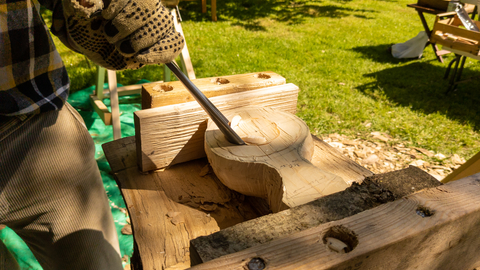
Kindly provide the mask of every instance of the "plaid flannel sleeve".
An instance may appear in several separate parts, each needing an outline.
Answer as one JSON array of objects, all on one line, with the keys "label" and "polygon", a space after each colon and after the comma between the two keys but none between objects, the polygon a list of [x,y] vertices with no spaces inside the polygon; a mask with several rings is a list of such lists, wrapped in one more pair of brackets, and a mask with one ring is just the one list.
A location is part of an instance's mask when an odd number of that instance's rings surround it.
[{"label": "plaid flannel sleeve", "polygon": [[39,12],[39,3],[35,0],[0,0],[0,115],[17,115],[37,113],[60,109],[67,99],[69,87],[69,80],[67,72],[45,24]]}]

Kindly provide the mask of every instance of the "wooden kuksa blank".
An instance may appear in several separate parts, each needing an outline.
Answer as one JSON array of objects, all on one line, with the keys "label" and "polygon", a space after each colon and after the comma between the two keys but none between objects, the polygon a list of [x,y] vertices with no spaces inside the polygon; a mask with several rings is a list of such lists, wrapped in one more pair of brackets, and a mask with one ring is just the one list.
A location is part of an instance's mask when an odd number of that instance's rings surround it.
[{"label": "wooden kuksa blank", "polygon": [[[237,145],[229,143],[213,121],[209,121],[205,136],[205,149],[209,162],[218,178],[229,188],[245,195],[259,197],[266,199],[274,213],[284,210],[285,206],[292,207],[304,204],[329,194],[345,190],[349,185],[339,176],[328,172],[310,163],[314,150],[313,140],[308,127],[301,119],[292,114],[269,108],[252,107],[236,109],[225,116],[231,121],[235,117],[240,120],[234,128],[238,134],[248,144],[242,145]],[[248,141],[249,136],[256,142],[251,143]]]}]

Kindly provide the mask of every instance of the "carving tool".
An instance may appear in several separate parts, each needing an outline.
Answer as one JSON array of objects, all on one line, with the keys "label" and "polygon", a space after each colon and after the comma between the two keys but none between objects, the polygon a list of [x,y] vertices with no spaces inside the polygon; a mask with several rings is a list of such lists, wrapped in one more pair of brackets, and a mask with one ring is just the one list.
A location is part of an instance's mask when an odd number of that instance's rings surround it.
[{"label": "carving tool", "polygon": [[185,86],[196,100],[209,116],[217,126],[224,135],[228,141],[234,144],[241,145],[246,144],[230,126],[228,120],[210,101],[190,80],[178,67],[175,62],[172,62],[165,64]]}]

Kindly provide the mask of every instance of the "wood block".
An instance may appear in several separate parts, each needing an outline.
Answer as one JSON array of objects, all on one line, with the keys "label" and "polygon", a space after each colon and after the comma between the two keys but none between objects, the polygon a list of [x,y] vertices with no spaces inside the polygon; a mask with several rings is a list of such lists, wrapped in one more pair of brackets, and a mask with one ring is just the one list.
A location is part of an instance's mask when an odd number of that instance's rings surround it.
[{"label": "wood block", "polygon": [[[205,157],[204,145],[204,137],[207,115],[197,102],[191,102],[137,111],[134,115],[137,147],[137,159],[139,168],[144,172],[195,159]],[[211,102],[222,112],[250,105],[264,107],[269,107],[295,114],[297,103],[298,87],[292,84],[287,84],[210,98]]]},{"label": "wood block", "polygon": [[249,265],[265,265],[261,269],[431,269],[474,269],[480,265],[478,229],[480,225],[480,173],[472,176],[434,188],[424,190],[397,200],[340,220],[327,223],[238,252],[193,267],[190,269],[248,269]]},{"label": "wood block", "polygon": [[[234,93],[236,93],[278,85],[282,85],[286,83],[286,79],[272,71],[261,72],[235,75],[197,79],[191,80],[194,84],[207,98]],[[142,109],[152,108],[194,101],[196,100],[179,80],[171,82],[144,84],[142,90]]]},{"label": "wood block", "polygon": [[361,184],[355,183],[350,187],[343,191],[323,197],[309,203],[274,214],[257,218],[222,230],[213,234],[197,238],[191,241],[191,244],[203,262],[204,262],[272,241],[306,229],[313,228],[321,224],[345,218],[354,215],[404,196],[426,188],[436,187],[442,185],[435,178],[418,168],[412,166],[406,169],[383,174],[368,176]]}]

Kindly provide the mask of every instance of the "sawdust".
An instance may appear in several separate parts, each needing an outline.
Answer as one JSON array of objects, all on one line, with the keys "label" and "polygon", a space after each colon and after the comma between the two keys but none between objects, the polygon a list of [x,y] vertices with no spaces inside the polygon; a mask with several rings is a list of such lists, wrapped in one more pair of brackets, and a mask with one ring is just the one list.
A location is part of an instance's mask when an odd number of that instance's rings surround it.
[{"label": "sawdust", "polygon": [[338,150],[352,160],[376,174],[394,171],[406,168],[410,165],[415,166],[425,171],[440,181],[465,162],[465,159],[456,154],[449,157],[424,148],[408,146],[403,142],[396,141],[387,134],[379,132],[372,132],[366,139],[356,138],[352,138],[344,135],[332,134],[318,136],[323,140]]}]

